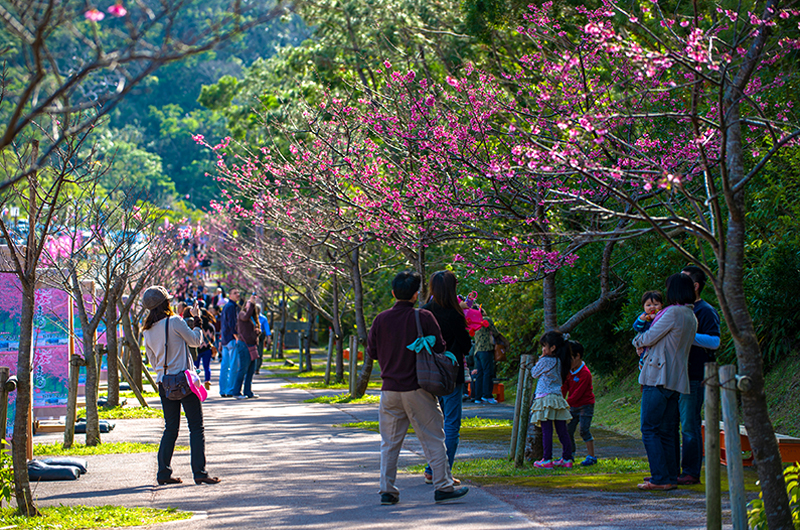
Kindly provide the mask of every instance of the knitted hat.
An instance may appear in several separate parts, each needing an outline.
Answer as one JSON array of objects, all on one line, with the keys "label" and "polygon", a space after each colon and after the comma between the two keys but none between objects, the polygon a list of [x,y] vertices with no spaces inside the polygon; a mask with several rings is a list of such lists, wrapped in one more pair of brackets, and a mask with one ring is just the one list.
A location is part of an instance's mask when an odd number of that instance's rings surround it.
[{"label": "knitted hat", "polygon": [[142,303],[145,308],[149,310],[155,309],[157,307],[165,301],[172,298],[166,288],[162,286],[151,286],[143,292]]}]

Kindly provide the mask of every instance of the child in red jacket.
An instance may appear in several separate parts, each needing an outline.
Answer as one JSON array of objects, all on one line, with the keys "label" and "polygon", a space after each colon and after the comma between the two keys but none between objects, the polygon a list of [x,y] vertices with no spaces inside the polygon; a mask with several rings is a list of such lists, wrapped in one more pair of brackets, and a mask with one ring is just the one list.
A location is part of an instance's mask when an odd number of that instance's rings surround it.
[{"label": "child in red jacket", "polygon": [[570,341],[572,352],[572,363],[569,376],[562,386],[562,393],[567,400],[573,418],[568,425],[568,430],[573,448],[573,452],[577,449],[575,443],[575,432],[578,425],[580,425],[580,432],[582,439],[586,442],[588,456],[581,463],[582,467],[597,464],[594,448],[594,441],[590,431],[595,401],[592,384],[592,376],[582,359],[584,349],[582,345],[576,341]]}]

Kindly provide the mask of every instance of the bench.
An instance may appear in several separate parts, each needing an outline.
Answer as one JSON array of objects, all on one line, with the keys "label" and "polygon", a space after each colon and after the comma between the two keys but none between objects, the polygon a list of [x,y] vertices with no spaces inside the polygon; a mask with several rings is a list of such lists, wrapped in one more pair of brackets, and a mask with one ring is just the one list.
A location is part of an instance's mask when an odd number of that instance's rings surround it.
[{"label": "bench", "polygon": [[[800,439],[786,435],[776,433],[776,438],[781,458],[783,463],[794,463],[800,461]],[[752,466],[754,458],[745,426],[740,424],[739,431],[741,448],[743,455],[742,461],[744,466]],[[720,424],[720,463],[727,466],[727,458],[725,446],[725,435],[722,421]],[[703,440],[705,444],[705,421],[703,421],[702,428]],[[743,456],[747,452],[749,456]]]}]

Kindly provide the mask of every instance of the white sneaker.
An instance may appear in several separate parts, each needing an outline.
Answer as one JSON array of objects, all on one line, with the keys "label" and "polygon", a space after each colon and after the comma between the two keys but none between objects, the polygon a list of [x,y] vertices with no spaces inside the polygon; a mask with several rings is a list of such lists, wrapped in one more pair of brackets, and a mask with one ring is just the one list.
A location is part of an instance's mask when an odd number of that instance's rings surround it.
[{"label": "white sneaker", "polygon": [[496,404],[499,402],[494,398],[482,398],[482,401],[489,404]]}]

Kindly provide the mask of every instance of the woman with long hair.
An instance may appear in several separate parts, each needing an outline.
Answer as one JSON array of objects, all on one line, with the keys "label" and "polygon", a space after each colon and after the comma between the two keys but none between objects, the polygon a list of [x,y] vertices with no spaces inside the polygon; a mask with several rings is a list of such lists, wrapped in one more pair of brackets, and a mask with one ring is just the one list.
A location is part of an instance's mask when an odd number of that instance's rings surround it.
[{"label": "woman with long hair", "polygon": [[[454,273],[448,270],[434,272],[429,281],[429,289],[432,297],[423,308],[432,312],[438,323],[448,351],[456,356],[459,367],[455,390],[451,394],[438,398],[444,415],[445,442],[449,465],[452,467],[459,442],[459,435],[462,413],[462,402],[464,378],[464,358],[469,352],[471,345],[471,338],[467,330],[467,323],[457,295],[457,279]],[[431,468],[427,467],[425,471],[425,478],[426,482],[432,481]]]},{"label": "woman with long hair", "polygon": [[149,311],[144,324],[144,336],[147,359],[156,371],[160,397],[165,421],[165,428],[159,445],[157,481],[159,485],[183,483],[180,478],[172,476],[171,461],[179,430],[181,406],[185,412],[190,433],[191,465],[195,484],[216,484],[221,481],[218,477],[210,477],[206,469],[204,429],[201,400],[192,392],[179,401],[169,399],[166,394],[163,381],[165,375],[177,375],[188,369],[194,369],[188,347],[199,347],[204,341],[199,308],[196,302],[191,310],[193,330],[189,328],[189,323],[171,311],[169,303],[171,298],[166,288],[159,286],[152,286],[145,291],[142,298],[143,305]]},{"label": "woman with long hair", "polygon": [[651,476],[637,487],[643,490],[670,490],[676,488],[679,468],[677,443],[680,422],[679,403],[679,394],[688,394],[690,390],[688,371],[688,355],[696,334],[697,321],[692,308],[695,298],[694,285],[691,278],[682,274],[674,274],[667,279],[666,288],[667,307],[658,313],[647,331],[636,336],[633,340],[633,345],[638,348],[647,348],[642,358],[643,366],[638,380],[642,386],[641,419],[642,440],[647,453]]}]

